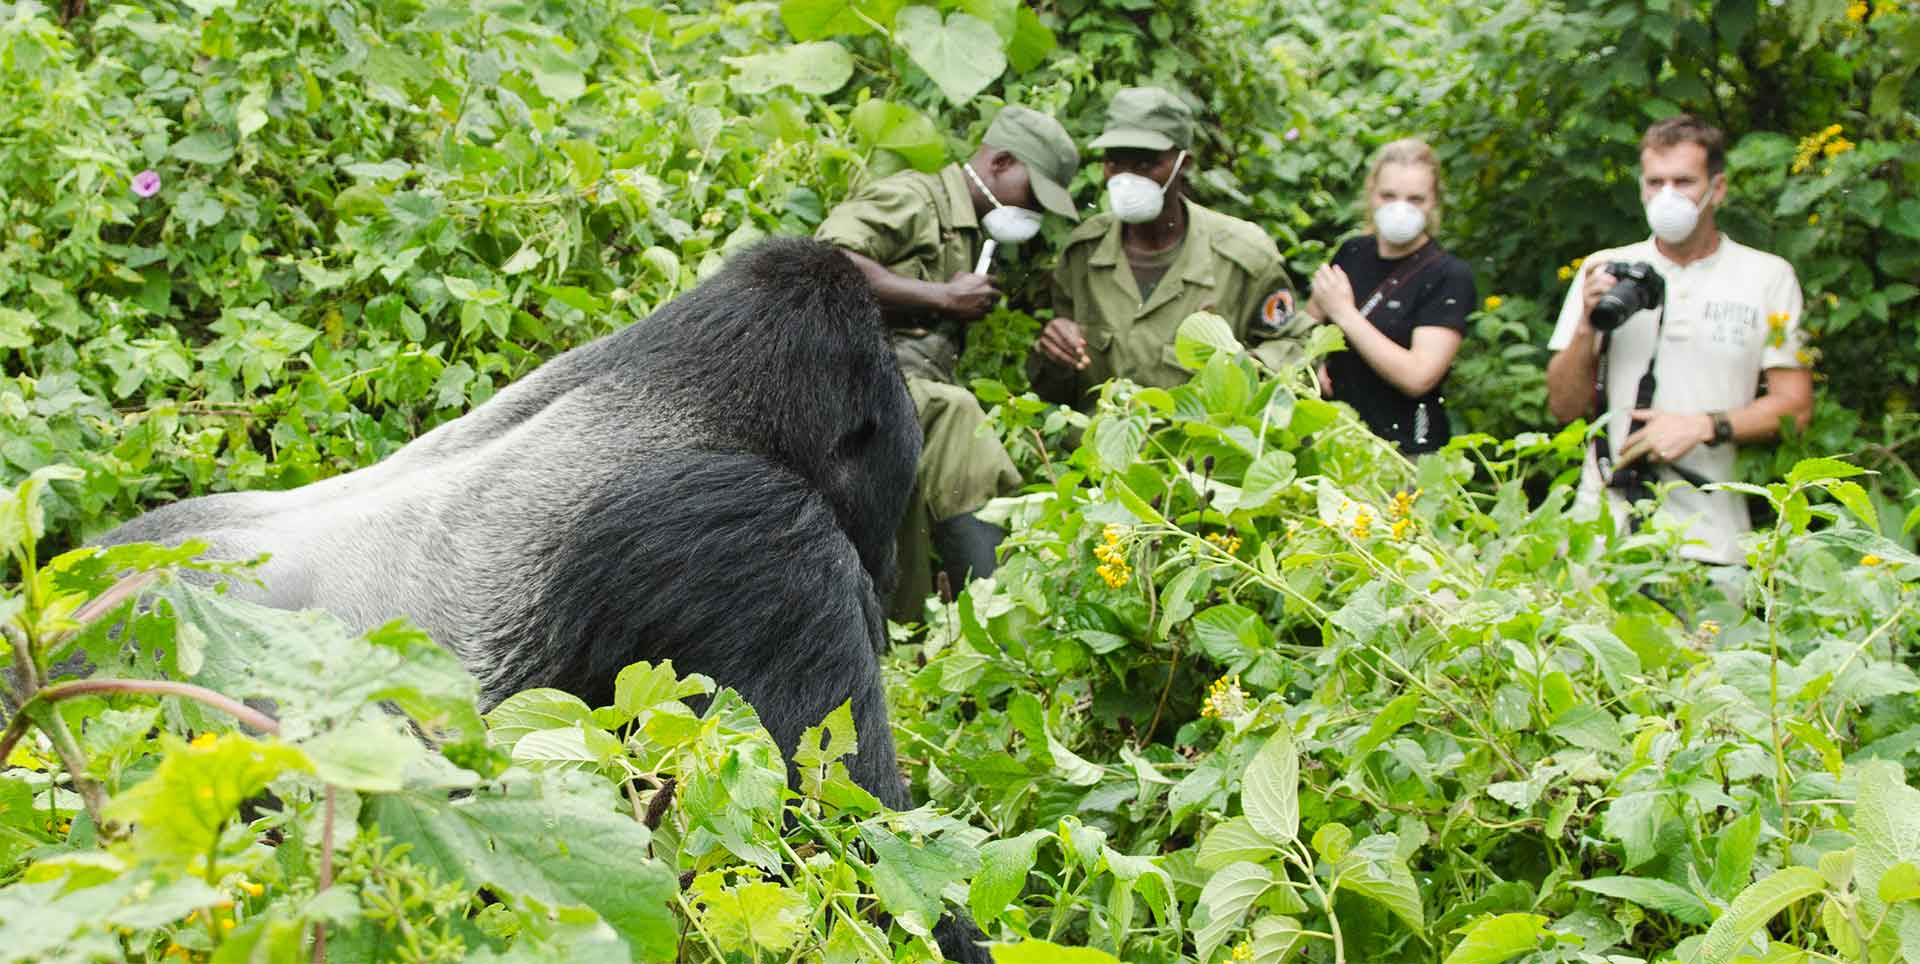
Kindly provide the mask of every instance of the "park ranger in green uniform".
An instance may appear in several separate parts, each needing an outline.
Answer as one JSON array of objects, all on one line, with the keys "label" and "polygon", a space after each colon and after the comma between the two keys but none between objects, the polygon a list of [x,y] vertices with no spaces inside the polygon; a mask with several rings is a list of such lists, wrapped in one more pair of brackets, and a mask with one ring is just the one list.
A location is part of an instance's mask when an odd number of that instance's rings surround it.
[{"label": "park ranger in green uniform", "polygon": [[1018,487],[1019,473],[997,439],[984,428],[985,415],[971,391],[954,383],[966,323],[986,315],[1000,297],[981,255],[989,240],[1002,247],[1030,239],[1040,226],[1041,208],[1076,221],[1078,216],[1065,186],[1079,167],[1079,154],[1066,130],[1050,116],[1010,104],[997,115],[971,159],[933,173],[903,172],[866,185],[830,212],[815,236],[844,250],[868,276],[885,313],[895,351],[920,418],[924,443],[913,507],[900,532],[901,584],[890,607],[895,618],[918,619],[933,584],[929,549],[937,547],[955,592],[969,573],[983,577],[994,570],[994,550],[1004,533],[972,514],[992,498]]},{"label": "park ranger in green uniform", "polygon": [[1126,88],[1112,98],[1103,132],[1089,147],[1102,150],[1108,211],[1087,220],[1070,235],[1054,273],[1054,317],[1043,329],[1028,367],[1037,391],[1051,400],[1078,405],[1090,404],[1092,388],[1113,377],[1123,377],[1148,386],[1173,387],[1191,376],[1176,361],[1173,342],[1180,323],[1194,312],[1209,311],[1225,317],[1243,343],[1270,341],[1255,351],[1264,361],[1282,361],[1311,325],[1310,319],[1292,314],[1293,295],[1282,258],[1272,240],[1255,224],[1209,209],[1185,197],[1194,122],[1186,103],[1160,88]]}]

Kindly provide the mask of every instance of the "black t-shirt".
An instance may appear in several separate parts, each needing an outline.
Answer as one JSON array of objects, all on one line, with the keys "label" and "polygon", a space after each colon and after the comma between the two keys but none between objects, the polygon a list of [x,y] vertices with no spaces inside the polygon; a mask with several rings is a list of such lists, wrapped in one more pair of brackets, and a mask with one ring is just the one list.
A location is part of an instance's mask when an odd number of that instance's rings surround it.
[{"label": "black t-shirt", "polygon": [[[1419,262],[1421,266],[1400,274],[1400,282],[1366,315],[1376,328],[1401,347],[1410,347],[1415,327],[1440,326],[1465,333],[1467,316],[1476,302],[1476,287],[1470,265],[1431,242],[1401,259],[1382,259],[1374,236],[1364,235],[1345,242],[1332,261],[1345,272],[1351,282],[1357,306],[1364,309],[1376,290],[1404,265]],[[1326,361],[1336,400],[1352,405],[1376,435],[1394,442],[1407,455],[1427,452],[1443,446],[1452,436],[1438,386],[1422,397],[1409,397],[1379,375],[1355,350],[1332,353]]]}]

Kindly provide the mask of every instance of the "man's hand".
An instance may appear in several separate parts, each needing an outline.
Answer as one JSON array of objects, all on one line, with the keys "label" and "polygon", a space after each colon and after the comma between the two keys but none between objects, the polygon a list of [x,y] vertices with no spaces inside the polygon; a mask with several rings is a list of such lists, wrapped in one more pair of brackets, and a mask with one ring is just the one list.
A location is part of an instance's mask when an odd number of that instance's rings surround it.
[{"label": "man's hand", "polygon": [[1697,445],[1711,441],[1714,431],[1711,415],[1704,413],[1675,413],[1652,409],[1635,409],[1631,415],[1631,419],[1644,421],[1642,428],[1628,436],[1622,447],[1619,464],[1623,465],[1644,457],[1650,462],[1675,462]]},{"label": "man's hand", "polygon": [[1334,389],[1327,364],[1323,361],[1318,367],[1318,381],[1321,397],[1326,398],[1332,398]]},{"label": "man's hand", "polygon": [[1583,283],[1582,296],[1584,309],[1583,318],[1590,318],[1591,313],[1600,298],[1617,283],[1617,279],[1598,265],[1585,272]]},{"label": "man's hand", "polygon": [[1041,355],[1050,363],[1076,370],[1084,370],[1091,363],[1086,351],[1086,343],[1077,323],[1068,318],[1056,317],[1046,324],[1037,342]]},{"label": "man's hand", "polygon": [[943,286],[943,295],[939,309],[943,316],[965,321],[977,320],[991,311],[1002,295],[989,277],[969,272],[960,272],[952,276]]}]

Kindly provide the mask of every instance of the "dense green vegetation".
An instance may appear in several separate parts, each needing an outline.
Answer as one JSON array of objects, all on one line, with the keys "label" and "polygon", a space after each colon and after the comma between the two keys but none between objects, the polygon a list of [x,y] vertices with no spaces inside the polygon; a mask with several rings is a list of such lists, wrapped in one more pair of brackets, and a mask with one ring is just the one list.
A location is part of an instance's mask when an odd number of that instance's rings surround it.
[{"label": "dense green vegetation", "polygon": [[[175,0],[141,5],[0,3],[0,553],[0,650],[27,679],[81,651],[120,689],[46,689],[11,719],[0,777],[0,960],[307,960],[320,933],[332,960],[908,960],[944,907],[967,907],[1009,961],[1888,961],[1920,958],[1920,639],[1913,385],[1920,381],[1920,11],[1901,3],[1521,2],[1482,13],[1449,5],[1130,0],[708,3]],[[1012,306],[979,329],[967,363],[1031,477],[1002,572],[930,615],[888,666],[898,741],[926,809],[887,814],[835,762],[854,735],[837,719],[797,798],[750,708],[669,666],[629,668],[611,708],[535,690],[479,717],[473,681],[419,633],[397,625],[357,638],[321,617],[262,611],[180,585],[181,552],[70,550],[145,505],[205,491],[298,485],[373,462],[564,349],[643,317],[754,237],[808,231],[856,179],[961,157],[1003,99],[1055,112],[1085,142],[1111,89],[1149,80],[1185,91],[1207,109],[1198,185],[1208,201],[1265,225],[1303,277],[1356,222],[1355,193],[1369,149],[1408,132],[1430,136],[1449,167],[1443,241],[1474,263],[1489,296],[1447,391],[1472,438],[1410,466],[1309,390],[1303,372],[1263,372],[1206,316],[1191,320],[1179,346],[1196,379],[1176,391],[1112,388],[1072,452],[1057,445],[1073,417],[1022,396],[1017,360],[1044,306],[1044,255],[1012,267]],[[1544,416],[1544,338],[1573,258],[1643,232],[1632,175],[1638,129],[1679,108],[1704,114],[1734,135],[1729,231],[1796,263],[1825,380],[1810,432],[1747,456],[1762,514],[1744,600],[1670,558],[1678,533],[1575,521],[1562,478],[1581,440]],[[150,571],[138,609],[111,574]],[[270,698],[276,718],[232,704]]]}]

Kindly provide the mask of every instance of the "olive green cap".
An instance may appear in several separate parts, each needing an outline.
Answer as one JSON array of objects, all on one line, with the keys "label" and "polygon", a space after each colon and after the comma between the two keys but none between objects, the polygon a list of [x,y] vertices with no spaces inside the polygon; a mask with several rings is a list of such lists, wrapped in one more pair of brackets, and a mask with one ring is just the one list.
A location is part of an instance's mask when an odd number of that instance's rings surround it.
[{"label": "olive green cap", "polygon": [[1079,221],[1078,213],[1066,186],[1080,166],[1078,151],[1066,130],[1052,116],[1015,105],[1008,105],[1001,110],[987,130],[982,143],[1011,153],[1026,167],[1034,196],[1045,209],[1074,221]]},{"label": "olive green cap", "polygon": [[1128,148],[1162,151],[1174,148],[1186,150],[1192,147],[1193,115],[1188,106],[1171,92],[1158,87],[1135,87],[1119,90],[1110,102],[1103,132],[1089,145],[1091,149]]}]

